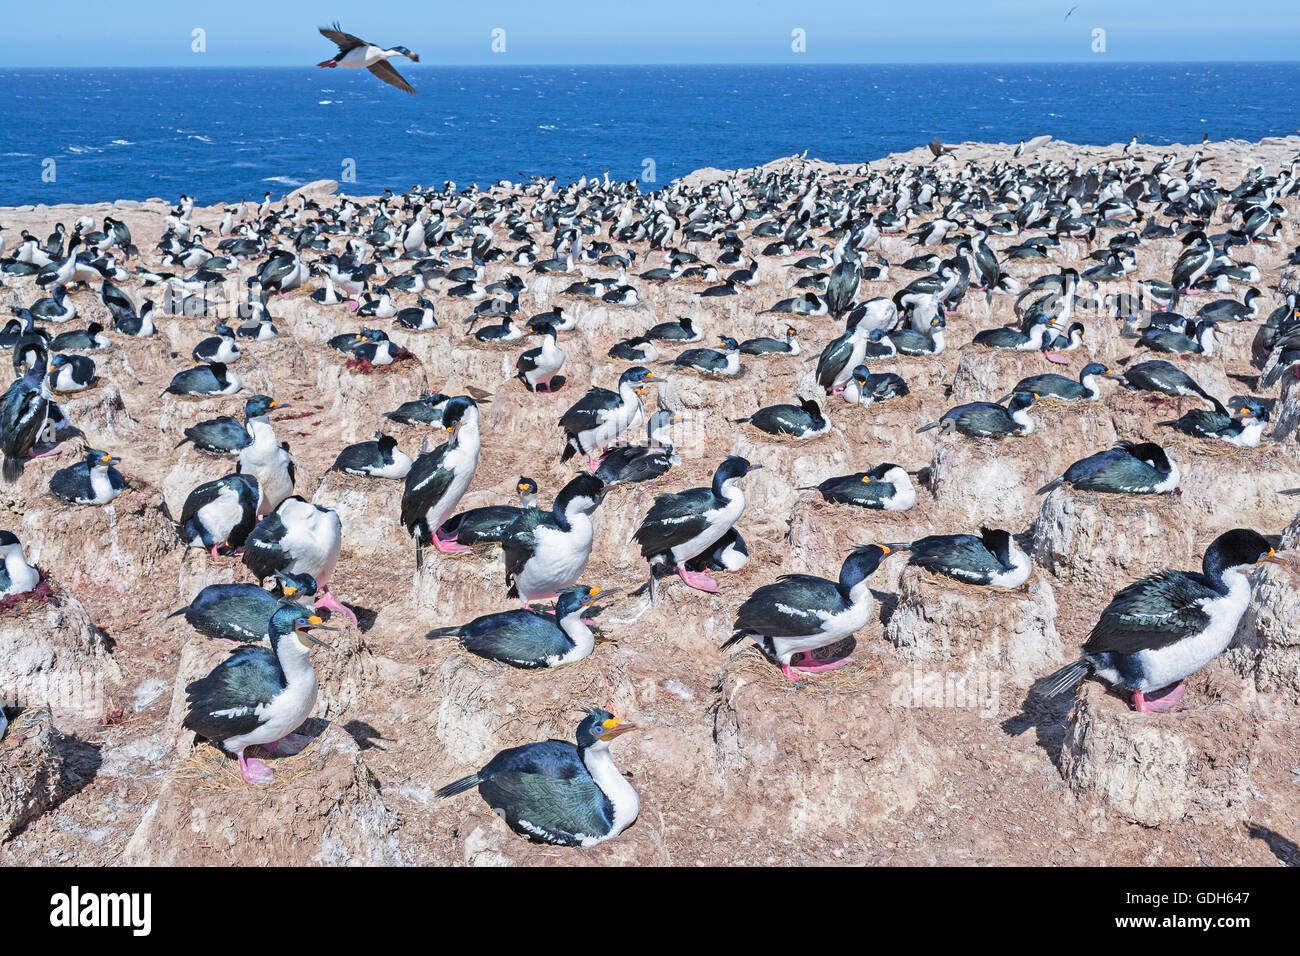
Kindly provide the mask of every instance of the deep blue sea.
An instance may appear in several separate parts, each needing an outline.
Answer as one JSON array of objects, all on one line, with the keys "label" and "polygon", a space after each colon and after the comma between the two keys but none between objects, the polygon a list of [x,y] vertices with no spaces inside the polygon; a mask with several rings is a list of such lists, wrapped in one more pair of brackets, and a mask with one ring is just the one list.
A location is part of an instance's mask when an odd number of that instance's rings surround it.
[{"label": "deep blue sea", "polygon": [[[926,143],[931,138],[1012,142],[1044,133],[1074,142],[1106,144],[1141,134],[1153,144],[1290,134],[1300,118],[1300,64],[1130,64],[556,67],[420,67],[403,60],[397,67],[420,92],[414,97],[384,85],[366,71],[277,68],[0,70],[0,205],[195,195],[200,204],[258,198],[269,188],[276,197],[307,181],[340,177],[349,159],[356,177],[345,189],[358,195],[452,180],[459,186],[544,173],[564,182],[608,169],[615,179],[643,178],[647,159],[654,162],[655,187],[701,166],[745,167],[807,149],[809,156],[839,162],[861,161]],[[53,183],[42,178],[52,159]]]}]

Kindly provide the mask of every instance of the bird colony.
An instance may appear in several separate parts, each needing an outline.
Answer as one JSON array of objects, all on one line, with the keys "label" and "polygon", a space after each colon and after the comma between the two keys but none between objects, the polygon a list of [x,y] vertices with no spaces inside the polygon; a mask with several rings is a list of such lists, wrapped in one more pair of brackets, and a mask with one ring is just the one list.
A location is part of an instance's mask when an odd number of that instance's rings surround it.
[{"label": "bird colony", "polygon": [[5,303],[0,638],[0,858],[18,862],[194,863],[1263,862],[1296,833],[1300,663],[1295,592],[1300,412],[1296,141],[1084,148],[1040,140],[1019,147],[940,144],[864,164],[838,166],[797,157],[742,171],[703,170],[655,191],[604,176],[426,187],[362,198],[316,183],[278,199],[204,206],[194,199],[0,210],[0,295]]}]

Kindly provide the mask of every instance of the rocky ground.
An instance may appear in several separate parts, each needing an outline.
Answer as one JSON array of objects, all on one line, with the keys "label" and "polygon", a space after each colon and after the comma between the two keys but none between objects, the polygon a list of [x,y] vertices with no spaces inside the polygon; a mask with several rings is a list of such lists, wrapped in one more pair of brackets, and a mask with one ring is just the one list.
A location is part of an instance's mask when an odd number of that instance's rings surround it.
[{"label": "rocky ground", "polygon": [[[659,398],[698,420],[680,449],[684,463],[653,487],[617,487],[595,513],[596,549],[583,582],[624,590],[599,618],[609,638],[587,661],[553,672],[510,671],[423,636],[430,629],[508,607],[499,555],[436,556],[417,574],[410,540],[396,520],[402,483],[325,475],[339,449],[387,424],[381,414],[425,391],[485,388],[483,456],[465,506],[510,501],[517,475],[536,477],[546,502],[570,477],[555,419],[591,384],[611,386],[619,373],[604,357],[614,341],[677,315],[694,315],[709,335],[771,335],[786,323],[760,311],[786,295],[784,263],[763,260],[760,285],[737,297],[696,299],[702,285],[637,283],[647,303],[627,308],[570,300],[582,319],[565,338],[567,386],[554,396],[529,394],[511,376],[514,354],[463,339],[463,301],[438,299],[439,331],[389,333],[418,359],[370,376],[346,370],[326,338],[366,324],[344,309],[316,306],[303,291],[272,302],[282,338],[249,345],[237,368],[249,388],[230,399],[190,400],[161,394],[202,334],[199,321],[165,317],[155,338],[123,339],[98,356],[100,383],[62,405],[93,445],[120,456],[134,486],[106,508],[70,508],[48,495],[48,478],[69,456],[32,462],[18,485],[0,489],[0,519],[50,579],[49,593],[0,615],[0,670],[40,688],[0,742],[0,862],[7,864],[802,864],[1297,864],[1300,855],[1300,610],[1297,499],[1277,492],[1300,487],[1300,449],[1293,428],[1257,449],[1225,450],[1155,427],[1174,410],[1106,383],[1102,401],[1082,411],[1037,405],[1037,433],[994,445],[912,432],[957,402],[998,398],[1021,376],[1052,370],[1038,353],[993,355],[964,345],[977,329],[1012,320],[1012,298],[969,295],[949,321],[944,355],[880,364],[908,379],[913,395],[869,410],[828,400],[832,432],[805,444],[773,442],[731,419],[794,396],[810,366],[791,357],[746,358],[740,378],[721,384],[674,373]],[[226,653],[169,614],[209,583],[251,579],[242,563],[183,548],[167,521],[195,485],[229,472],[229,462],[176,444],[187,423],[240,410],[253,390],[277,396],[276,430],[294,448],[298,493],[340,511],[345,545],[331,589],[358,612],[360,626],[337,635],[338,653],[314,655],[322,686],[309,748],[273,763],[279,776],[266,788],[244,785],[232,761],[180,729],[185,687]],[[1157,567],[1194,568],[1214,535],[1238,525],[1285,537],[1287,566],[1262,566],[1234,648],[1192,680],[1180,711],[1147,717],[1093,683],[1056,704],[1027,697],[1029,683],[1071,658],[1113,591]],[[721,652],[737,607],[756,587],[790,571],[833,576],[851,545],[973,530],[986,521],[1032,537],[1036,571],[1020,592],[981,592],[919,573],[892,556],[874,578],[880,618],[858,634],[854,666],[792,683],[752,648]],[[642,729],[619,739],[612,752],[642,797],[637,825],[589,852],[531,845],[509,831],[475,794],[438,801],[434,789],[479,767],[501,749],[552,736],[570,740],[583,708],[606,704]],[[632,592],[646,572],[630,536],[656,493],[704,484],[728,452],[766,465],[746,481],[750,504],[740,524],[754,559],[712,596],[671,583],[654,607]],[[1032,490],[1117,438],[1162,440],[1183,469],[1182,495],[1136,501]],[[801,487],[885,461],[931,471],[914,510],[890,515],[828,504]],[[123,218],[148,258],[170,206],[162,202],[0,209],[0,222],[41,235],[81,214]],[[1203,172],[1233,186],[1255,161],[1272,170],[1296,154],[1300,138],[1207,144]],[[1235,331],[1220,356],[1181,363],[1216,396],[1251,391],[1250,327]],[[1285,257],[1298,240],[1294,197],[1280,243],[1237,250],[1264,272],[1265,314],[1277,304]],[[1110,322],[1094,317],[1067,373],[1132,352]],[[527,276],[523,315],[547,309],[570,279]],[[1166,276],[1181,247],[1167,239],[1138,250],[1139,275]],[[1049,144],[1031,160],[1117,157],[1121,148]],[[837,333],[829,318],[794,319],[807,356]],[[1012,146],[961,144],[956,160],[1009,158]],[[1058,269],[1081,251],[1066,243],[1057,262],[1010,267],[1023,279]],[[30,279],[6,280],[5,304],[27,305],[37,297]],[[905,238],[886,235],[878,248],[895,263],[913,254]],[[398,426],[400,447],[414,455],[429,432]],[[859,295],[890,295],[911,276],[902,271]],[[1290,377],[1269,397],[1294,408],[1300,389]],[[1191,155],[1192,147],[1150,147],[1144,158]],[[84,318],[96,318],[97,296],[75,294]],[[220,209],[195,209],[193,220],[215,229]],[[924,149],[872,163],[929,162]],[[333,183],[305,188],[327,203]]]}]

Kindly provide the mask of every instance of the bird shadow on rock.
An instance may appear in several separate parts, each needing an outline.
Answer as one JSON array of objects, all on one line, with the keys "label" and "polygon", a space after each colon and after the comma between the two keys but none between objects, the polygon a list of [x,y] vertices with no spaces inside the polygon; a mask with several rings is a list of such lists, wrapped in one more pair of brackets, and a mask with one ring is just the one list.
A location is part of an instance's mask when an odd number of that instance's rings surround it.
[{"label": "bird shadow on rock", "polygon": [[352,720],[342,726],[342,729],[352,737],[361,751],[376,747],[376,742],[384,739],[379,731],[368,723],[360,720]]},{"label": "bird shadow on rock", "polygon": [[898,595],[876,590],[872,588],[870,592],[877,602],[878,616],[882,625],[887,625],[897,608],[899,600]]},{"label": "bird shadow on rock", "polygon": [[1020,712],[1006,719],[1000,726],[1007,735],[1016,737],[1031,729],[1035,731],[1038,746],[1044,750],[1054,766],[1060,769],[1061,751],[1064,743],[1068,714],[1074,702],[1074,695],[1065,695],[1055,698],[1044,698],[1030,689],[1022,703]]},{"label": "bird shadow on rock", "polygon": [[54,732],[54,744],[61,757],[58,785],[51,808],[55,807],[84,790],[95,780],[102,763],[102,745],[85,740],[72,733],[60,731],[56,728]]},{"label": "bird shadow on rock", "polygon": [[349,605],[357,619],[357,627],[363,633],[369,632],[374,626],[377,620],[378,613],[375,610],[357,605]]},{"label": "bird shadow on rock", "polygon": [[1275,856],[1285,865],[1291,867],[1300,866],[1300,846],[1294,841],[1265,826],[1251,823],[1246,825],[1249,837],[1264,841]]}]

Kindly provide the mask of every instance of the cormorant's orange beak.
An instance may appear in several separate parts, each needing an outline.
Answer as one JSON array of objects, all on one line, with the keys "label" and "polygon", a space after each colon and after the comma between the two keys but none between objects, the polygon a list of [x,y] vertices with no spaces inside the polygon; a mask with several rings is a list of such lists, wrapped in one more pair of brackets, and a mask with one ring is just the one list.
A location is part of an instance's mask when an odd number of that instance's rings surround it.
[{"label": "cormorant's orange beak", "polygon": [[1260,556],[1256,563],[1271,563],[1286,566],[1287,562],[1276,554],[1275,550],[1271,548],[1268,553]]},{"label": "cormorant's orange beak", "polygon": [[602,732],[597,735],[600,739],[608,741],[627,732],[637,729],[636,725],[631,723],[624,723],[614,716],[601,724]]}]

